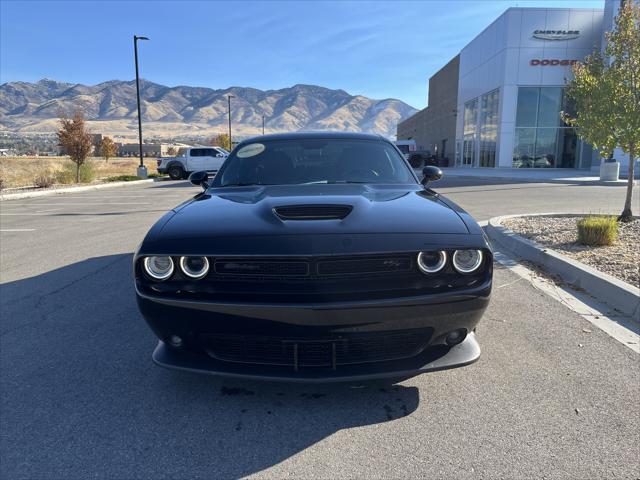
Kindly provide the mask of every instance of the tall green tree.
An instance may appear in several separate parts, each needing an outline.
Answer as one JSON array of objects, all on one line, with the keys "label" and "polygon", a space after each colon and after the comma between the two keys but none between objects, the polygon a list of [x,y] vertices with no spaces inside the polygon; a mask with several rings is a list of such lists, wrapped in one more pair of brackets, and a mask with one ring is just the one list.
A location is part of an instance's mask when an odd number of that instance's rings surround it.
[{"label": "tall green tree", "polygon": [[568,85],[567,94],[576,104],[576,116],[563,115],[566,122],[577,127],[577,134],[600,151],[603,157],[610,157],[617,146],[629,155],[629,165],[627,189],[625,204],[619,220],[624,221],[632,221],[632,195],[634,179],[634,165],[640,146],[640,4],[627,0],[621,7],[615,22],[614,29],[606,34],[606,45],[603,56],[600,52],[595,52],[573,68],[574,78]]}]

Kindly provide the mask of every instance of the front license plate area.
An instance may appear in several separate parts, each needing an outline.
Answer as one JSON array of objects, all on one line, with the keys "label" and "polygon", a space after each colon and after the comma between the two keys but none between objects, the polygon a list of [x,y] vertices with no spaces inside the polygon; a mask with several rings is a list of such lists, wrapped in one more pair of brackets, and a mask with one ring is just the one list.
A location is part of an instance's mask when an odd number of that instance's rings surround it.
[{"label": "front license plate area", "polygon": [[296,371],[301,367],[330,367],[335,370],[339,353],[344,352],[347,347],[346,340],[339,340],[316,341],[283,340],[282,344],[285,351],[285,355],[290,358],[293,367]]}]

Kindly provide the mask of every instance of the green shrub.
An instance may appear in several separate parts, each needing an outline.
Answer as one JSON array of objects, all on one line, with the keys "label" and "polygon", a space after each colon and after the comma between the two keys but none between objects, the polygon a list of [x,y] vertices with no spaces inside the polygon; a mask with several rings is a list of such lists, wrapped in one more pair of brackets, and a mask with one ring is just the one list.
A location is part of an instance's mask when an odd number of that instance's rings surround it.
[{"label": "green shrub", "polygon": [[48,170],[47,170],[37,175],[34,179],[34,185],[39,188],[48,188],[52,186],[56,181],[56,176]]},{"label": "green shrub", "polygon": [[[73,184],[76,180],[76,165],[71,162],[67,162],[64,166],[63,170],[56,172],[56,182],[63,184]],[[93,181],[95,177],[95,172],[93,164],[91,161],[87,161],[80,167],[79,174],[79,183],[89,183]]]},{"label": "green shrub", "polygon": [[612,245],[617,238],[618,232],[618,225],[615,217],[611,216],[589,216],[581,219],[577,222],[578,238],[578,242],[585,245],[595,246]]},{"label": "green shrub", "polygon": [[151,173],[149,175],[148,173],[148,178],[163,178],[168,176],[167,174]]},{"label": "green shrub", "polygon": [[120,175],[118,176],[114,176],[108,177],[104,179],[105,182],[130,181],[134,181],[141,180],[142,178],[138,176],[134,175]]}]

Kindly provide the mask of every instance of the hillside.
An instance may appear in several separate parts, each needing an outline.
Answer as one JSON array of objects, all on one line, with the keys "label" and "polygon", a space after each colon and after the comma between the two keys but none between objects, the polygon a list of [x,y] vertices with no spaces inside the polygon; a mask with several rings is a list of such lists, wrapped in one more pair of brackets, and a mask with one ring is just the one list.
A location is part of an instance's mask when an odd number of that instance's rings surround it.
[{"label": "hillside", "polygon": [[[345,92],[312,85],[297,85],[287,88],[263,91],[251,88],[233,87],[215,90],[210,88],[183,86],[170,87],[142,80],[141,91],[143,119],[146,135],[169,137],[180,135],[208,135],[227,130],[227,96],[232,94],[232,121],[234,134],[249,135],[261,132],[263,114],[266,120],[266,132],[309,130],[342,130],[375,133],[390,137],[395,134],[397,123],[416,112],[414,108],[396,99],[377,100]],[[24,133],[55,132],[60,114],[70,115],[78,108],[83,109],[92,129],[97,132],[127,137],[136,135],[136,106],[135,81],[110,81],[91,86],[67,83],[44,79],[36,83],[11,82],[0,85],[0,129]]]}]

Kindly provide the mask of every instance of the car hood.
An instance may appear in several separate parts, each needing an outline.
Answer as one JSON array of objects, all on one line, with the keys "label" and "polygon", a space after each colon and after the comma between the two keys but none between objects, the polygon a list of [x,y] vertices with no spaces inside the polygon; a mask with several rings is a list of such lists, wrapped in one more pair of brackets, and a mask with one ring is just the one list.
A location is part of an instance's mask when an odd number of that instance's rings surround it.
[{"label": "car hood", "polygon": [[[230,236],[238,237],[272,235],[359,234],[368,233],[372,234],[391,233],[462,234],[470,233],[465,224],[457,213],[443,202],[432,192],[426,191],[418,185],[382,186],[351,184],[316,185],[212,188],[181,207],[175,209],[175,213],[164,225],[159,233],[162,240]],[[283,220],[273,211],[279,207],[298,205],[340,205],[349,207],[350,211],[343,219],[321,220]]]}]

